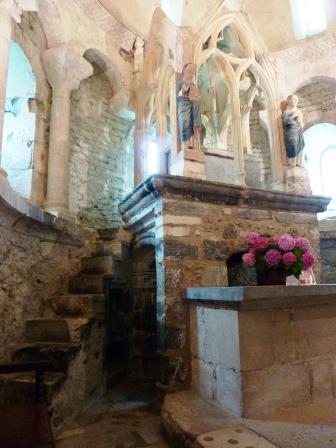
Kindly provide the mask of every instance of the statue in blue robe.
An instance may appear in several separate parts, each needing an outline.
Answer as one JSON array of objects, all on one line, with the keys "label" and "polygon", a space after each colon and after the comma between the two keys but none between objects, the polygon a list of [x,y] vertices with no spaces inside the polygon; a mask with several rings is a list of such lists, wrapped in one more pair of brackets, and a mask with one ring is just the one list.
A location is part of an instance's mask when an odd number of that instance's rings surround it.
[{"label": "statue in blue robe", "polygon": [[178,81],[176,86],[177,104],[178,123],[180,140],[183,147],[199,149],[200,143],[201,122],[200,97],[199,91],[193,80],[195,76],[195,67],[193,63],[188,63],[183,67],[182,74],[182,80]]}]

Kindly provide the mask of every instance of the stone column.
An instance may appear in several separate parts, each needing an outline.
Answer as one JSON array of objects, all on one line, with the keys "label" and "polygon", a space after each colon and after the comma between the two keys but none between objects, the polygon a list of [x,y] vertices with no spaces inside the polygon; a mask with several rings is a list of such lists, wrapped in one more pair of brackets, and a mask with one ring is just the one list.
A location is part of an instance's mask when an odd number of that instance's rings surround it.
[{"label": "stone column", "polygon": [[272,190],[285,191],[284,171],[285,157],[284,141],[282,131],[281,113],[278,107],[270,104],[268,108],[268,120],[270,132],[271,161],[272,177]]},{"label": "stone column", "polygon": [[239,185],[245,185],[245,178],[246,176],[244,168],[244,159],[243,140],[241,122],[240,98],[239,91],[239,85],[238,81],[235,85],[230,88],[231,109],[232,117],[233,144],[234,159],[235,175],[235,182]]},{"label": "stone column", "polygon": [[48,167],[47,194],[44,208],[49,212],[64,216],[68,214],[68,175],[69,153],[70,108],[70,99],[71,91],[78,88],[80,81],[90,76],[93,72],[93,67],[83,58],[77,54],[66,45],[61,45],[45,51],[43,58],[48,80],[52,88],[52,100],[50,126],[49,152]]},{"label": "stone column", "polygon": [[[1,165],[2,142],[3,134],[4,116],[6,93],[7,79],[8,73],[9,53],[12,29],[12,19],[19,23],[21,19],[22,10],[37,11],[37,5],[36,0],[25,0],[24,2],[21,0],[0,0],[0,53],[1,57],[0,74],[0,167]],[[0,168],[0,175],[7,177],[6,172]]]}]

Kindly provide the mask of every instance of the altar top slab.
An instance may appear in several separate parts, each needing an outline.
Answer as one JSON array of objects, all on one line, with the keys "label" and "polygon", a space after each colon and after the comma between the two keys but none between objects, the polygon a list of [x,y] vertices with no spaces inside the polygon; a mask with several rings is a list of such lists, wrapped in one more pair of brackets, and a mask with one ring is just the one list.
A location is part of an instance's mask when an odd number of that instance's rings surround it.
[{"label": "altar top slab", "polygon": [[243,206],[261,209],[282,210],[310,213],[317,213],[325,211],[330,201],[330,197],[299,195],[285,192],[264,190],[246,187],[242,186],[202,180],[179,176],[163,175],[154,175],[135,188],[119,205],[119,209],[124,221],[127,222],[133,218],[141,210],[147,207],[161,197],[175,197],[176,199],[193,200],[235,206]]},{"label": "altar top slab", "polygon": [[185,297],[190,303],[199,304],[208,307],[217,307],[243,310],[279,308],[287,308],[318,304],[336,304],[336,284],[330,285],[323,285],[290,286],[248,286],[226,287],[217,287],[187,288]]}]

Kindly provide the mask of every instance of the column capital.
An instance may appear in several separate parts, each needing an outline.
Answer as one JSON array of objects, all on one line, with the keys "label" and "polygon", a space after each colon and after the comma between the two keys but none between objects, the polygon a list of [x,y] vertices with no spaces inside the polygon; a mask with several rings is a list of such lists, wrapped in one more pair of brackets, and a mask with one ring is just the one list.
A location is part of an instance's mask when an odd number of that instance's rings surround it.
[{"label": "column capital", "polygon": [[52,87],[54,91],[60,90],[63,91],[71,91],[78,88],[80,82],[93,74],[93,66],[85,59],[73,48],[66,44],[62,44],[60,45],[46,50],[43,54],[43,61],[47,76],[48,81]]},{"label": "column capital", "polygon": [[37,11],[38,9],[38,5],[37,0],[0,0],[0,9],[4,8],[7,12],[17,23],[21,23],[21,16],[23,11]]}]

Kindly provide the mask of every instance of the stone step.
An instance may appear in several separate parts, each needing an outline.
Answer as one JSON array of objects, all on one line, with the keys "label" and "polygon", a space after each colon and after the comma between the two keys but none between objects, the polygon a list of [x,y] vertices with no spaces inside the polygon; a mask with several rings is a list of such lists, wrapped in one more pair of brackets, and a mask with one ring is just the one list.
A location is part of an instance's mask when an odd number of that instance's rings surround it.
[{"label": "stone step", "polygon": [[104,276],[101,274],[80,274],[70,279],[68,287],[68,291],[71,293],[80,294],[104,294]]},{"label": "stone step", "polygon": [[90,333],[91,325],[92,320],[84,317],[80,318],[71,318],[67,319],[67,321],[69,328],[72,342],[81,342],[87,339]]},{"label": "stone step", "polygon": [[80,348],[80,344],[76,343],[43,343],[38,342],[34,343],[30,343],[17,346],[12,355],[13,361],[19,362],[42,361],[47,361],[54,365],[56,369],[62,372],[66,372],[68,368],[69,363],[73,360]]},{"label": "stone step", "polygon": [[38,319],[30,319],[26,321],[25,326],[25,338],[27,342],[62,342],[66,343],[71,341],[69,327],[67,321],[63,319],[48,319],[40,318]]},{"label": "stone step", "polygon": [[66,317],[83,317],[92,315],[94,313],[99,313],[103,311],[105,304],[105,296],[101,294],[70,294],[68,295],[63,295],[55,296],[51,297],[48,301],[48,305],[55,314],[59,316]]},{"label": "stone step", "polygon": [[85,274],[112,274],[114,271],[114,263],[112,255],[107,255],[97,255],[92,257],[86,258],[81,259],[81,272]]},{"label": "stone step", "polygon": [[[11,405],[29,403],[35,402],[35,373],[31,372],[23,372],[25,373],[5,374],[0,376],[0,405]],[[45,372],[44,377],[45,394],[48,402],[49,403],[54,392],[58,390],[65,378],[65,374],[61,372]]]}]

